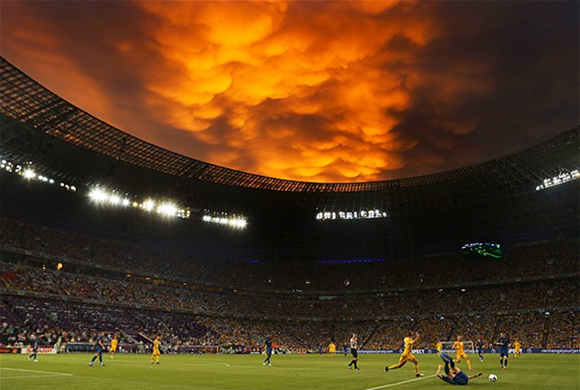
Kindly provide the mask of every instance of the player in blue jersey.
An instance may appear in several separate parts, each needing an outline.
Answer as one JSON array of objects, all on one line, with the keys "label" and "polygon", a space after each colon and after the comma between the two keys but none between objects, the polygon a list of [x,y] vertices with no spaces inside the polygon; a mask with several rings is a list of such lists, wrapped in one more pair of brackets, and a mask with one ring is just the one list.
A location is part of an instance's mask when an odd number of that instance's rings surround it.
[{"label": "player in blue jersey", "polygon": [[39,335],[36,335],[35,337],[34,333],[31,338],[33,338],[33,340],[31,346],[33,350],[33,352],[27,359],[27,361],[30,361],[30,359],[33,359],[34,362],[38,362],[37,357],[38,350],[40,346],[40,339]]},{"label": "player in blue jersey", "polygon": [[272,343],[272,341],[270,337],[267,337],[266,341],[265,342],[265,352],[267,357],[266,358],[263,362],[263,365],[266,365],[271,366],[271,362],[270,361],[273,350]]},{"label": "player in blue jersey", "polygon": [[[452,357],[446,353],[441,353],[441,358],[444,362],[445,366],[440,364],[436,373],[437,377],[450,384],[455,385],[467,385],[470,379],[479,377],[483,375],[481,372],[474,375],[468,375],[455,366],[455,363]],[[442,369],[444,369],[445,375],[442,374]]]},{"label": "player in blue jersey", "polygon": [[501,369],[503,370],[507,369],[508,361],[508,353],[510,342],[509,338],[506,336],[504,332],[500,332],[500,337],[497,341],[496,343],[498,347],[500,355],[500,361]]},{"label": "player in blue jersey", "polygon": [[484,358],[483,354],[484,342],[480,339],[478,338],[476,342],[476,346],[479,358],[482,363]]},{"label": "player in blue jersey", "polygon": [[89,365],[92,367],[94,362],[97,358],[98,357],[101,366],[105,366],[102,359],[102,354],[105,349],[104,342],[104,332],[100,332],[100,333],[95,342],[93,346],[93,349],[95,353]]}]

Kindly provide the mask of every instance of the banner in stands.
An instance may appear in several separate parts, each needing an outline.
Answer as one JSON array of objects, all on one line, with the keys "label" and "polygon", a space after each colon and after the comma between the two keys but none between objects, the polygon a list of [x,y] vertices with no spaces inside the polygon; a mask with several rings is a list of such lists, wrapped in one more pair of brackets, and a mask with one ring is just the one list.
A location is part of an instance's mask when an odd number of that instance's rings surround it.
[{"label": "banner in stands", "polygon": [[[56,354],[57,352],[58,351],[54,348],[50,347],[45,347],[43,348],[38,348],[37,353],[40,354]],[[33,348],[24,348],[21,350],[21,354],[27,354],[29,355],[33,353],[34,352]]]},{"label": "banner in stands", "polygon": [[20,353],[20,349],[18,348],[10,348],[2,347],[4,348],[0,348],[0,354],[16,354]]}]

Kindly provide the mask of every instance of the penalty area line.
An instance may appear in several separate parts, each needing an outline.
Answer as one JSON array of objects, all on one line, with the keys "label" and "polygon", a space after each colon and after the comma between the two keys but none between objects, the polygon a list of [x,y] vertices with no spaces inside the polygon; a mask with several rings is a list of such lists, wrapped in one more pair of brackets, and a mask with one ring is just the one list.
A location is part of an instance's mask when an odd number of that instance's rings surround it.
[{"label": "penalty area line", "polygon": [[426,376],[395,383],[388,384],[380,386],[364,389],[365,390],[376,390],[383,389],[400,385],[417,381],[419,381],[437,376],[434,374],[432,375]]}]

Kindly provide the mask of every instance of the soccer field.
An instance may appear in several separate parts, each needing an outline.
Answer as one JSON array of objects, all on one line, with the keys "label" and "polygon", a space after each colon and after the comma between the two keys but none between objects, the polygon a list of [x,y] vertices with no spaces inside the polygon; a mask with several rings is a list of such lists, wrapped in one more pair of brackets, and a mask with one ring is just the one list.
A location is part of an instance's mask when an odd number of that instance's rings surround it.
[{"label": "soccer field", "polygon": [[[425,389],[445,388],[449,386],[434,376],[439,359],[432,355],[418,355],[425,378],[415,378],[412,364],[385,374],[384,365],[396,363],[399,355],[360,355],[360,371],[348,370],[347,365],[351,358],[340,354],[333,357],[325,355],[273,355],[271,368],[262,365],[262,355],[162,355],[160,365],[149,365],[149,355],[119,355],[113,360],[103,354],[106,367],[89,366],[90,354],[69,354],[64,355],[39,355],[39,363],[27,362],[25,355],[0,355],[0,386],[1,390],[24,389],[56,389],[60,390],[121,389],[155,390],[188,389],[242,389],[255,390],[290,389],[311,390],[338,389],[342,390]],[[483,371],[485,376],[470,381],[469,386],[476,388],[490,388],[537,390],[579,389],[580,385],[580,355],[539,355],[526,355],[518,359],[511,358],[508,371],[499,370],[498,355],[488,355],[482,364],[476,356],[472,356],[474,367],[473,373]],[[487,377],[492,372],[500,378],[494,383],[488,381]],[[460,368],[465,369],[465,363],[461,363]]]}]

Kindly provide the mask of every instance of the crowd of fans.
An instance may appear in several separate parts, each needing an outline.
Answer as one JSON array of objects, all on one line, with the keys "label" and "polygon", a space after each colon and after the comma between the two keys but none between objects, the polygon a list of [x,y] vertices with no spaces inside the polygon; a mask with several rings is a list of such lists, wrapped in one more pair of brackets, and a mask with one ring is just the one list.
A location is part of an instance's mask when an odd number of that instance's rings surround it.
[{"label": "crowd of fans", "polygon": [[[548,241],[531,245],[524,243],[510,246],[506,251],[503,259],[472,260],[458,253],[414,259],[411,263],[407,258],[372,263],[322,264],[297,265],[271,264],[234,261],[206,261],[188,253],[162,250],[156,247],[150,247],[43,228],[4,218],[0,220],[0,247],[7,250],[32,252],[42,256],[76,264],[113,268],[121,272],[215,286],[268,291],[337,292],[408,288],[413,289],[479,281],[502,281],[577,273],[578,242]],[[449,267],[454,268],[454,275],[462,275],[461,279],[449,279]]]},{"label": "crowd of fans", "polygon": [[[575,348],[580,330],[578,324],[578,295],[577,243],[550,241],[512,246],[502,260],[486,259],[478,261],[450,255],[418,259],[413,261],[342,264],[323,264],[295,268],[247,263],[208,262],[196,259],[185,253],[169,253],[162,250],[51,230],[3,219],[0,226],[0,321],[2,328],[0,345],[25,345],[33,333],[41,334],[48,344],[92,343],[98,330],[121,335],[124,343],[139,345],[162,333],[167,352],[190,352],[218,348],[225,352],[256,352],[265,338],[270,336],[282,349],[296,351],[323,351],[332,339],[341,350],[354,331],[358,334],[364,349],[400,349],[404,329],[415,329],[422,334],[418,348],[432,348],[437,341],[453,340],[458,333],[468,340],[481,338],[489,343],[503,330],[526,347]],[[45,264],[61,263],[57,268]]]}]

